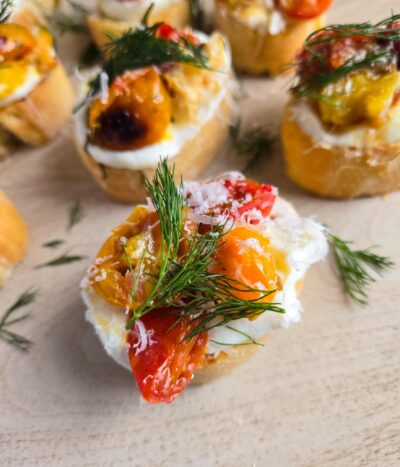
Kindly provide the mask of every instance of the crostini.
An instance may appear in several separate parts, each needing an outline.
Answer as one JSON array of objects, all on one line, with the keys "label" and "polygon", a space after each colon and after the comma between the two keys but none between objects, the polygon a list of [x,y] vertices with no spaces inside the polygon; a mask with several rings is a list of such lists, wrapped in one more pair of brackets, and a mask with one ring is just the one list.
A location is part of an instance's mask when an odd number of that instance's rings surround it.
[{"label": "crostini", "polygon": [[107,44],[110,36],[118,37],[128,30],[137,27],[140,23],[143,16],[150,6],[154,5],[148,19],[150,25],[162,22],[167,23],[176,28],[180,29],[190,24],[190,0],[144,0],[140,1],[108,0],[98,0],[98,11],[88,16],[88,26],[95,44],[101,49]]},{"label": "crostini", "polygon": [[298,185],[317,195],[334,198],[349,198],[387,193],[400,188],[400,136],[398,131],[400,119],[400,71],[400,15],[396,15],[375,24],[365,23],[358,25],[333,25],[316,32],[308,38],[297,60],[297,81],[292,89],[292,95],[284,114],[282,134],[287,173]]},{"label": "crostini", "polygon": [[134,202],[143,201],[146,195],[144,181],[153,175],[161,156],[167,157],[174,162],[178,176],[192,179],[197,177],[215,156],[229,133],[230,120],[233,113],[232,94],[234,82],[231,71],[230,49],[224,39],[218,32],[209,36],[188,30],[179,31],[163,23],[153,27],[143,26],[128,32],[110,44],[110,57],[99,74],[89,84],[89,96],[95,96],[87,101],[76,114],[76,140],[81,159],[98,184],[115,200],[123,202]]},{"label": "crostini", "polygon": [[[65,70],[55,54],[52,37],[34,10],[27,7],[15,10],[10,17],[5,17],[6,22],[0,23],[0,34],[2,38],[0,46],[0,59],[1,63],[0,72],[0,126],[1,132],[8,133],[20,141],[33,145],[39,145],[47,142],[55,136],[72,112],[74,100],[73,91]],[[2,147],[0,153],[8,153],[8,147]],[[7,144],[7,138],[1,137],[1,143]]]},{"label": "crostini", "polygon": [[312,220],[301,218],[290,203],[281,198],[274,187],[247,180],[239,173],[229,173],[211,180],[175,186],[173,173],[163,160],[148,187],[149,200],[147,205],[138,205],[125,222],[116,228],[102,246],[81,284],[83,298],[87,306],[87,318],[93,325],[107,353],[121,365],[131,370],[143,398],[150,403],[172,402],[190,381],[201,383],[224,373],[249,357],[272,328],[288,326],[300,320],[302,308],[298,295],[307,268],[325,257],[328,248],[324,228]]},{"label": "crostini", "polygon": [[333,0],[216,0],[215,11],[215,20],[216,28],[227,36],[230,42],[232,49],[233,64],[237,70],[256,75],[264,74],[275,75],[285,71],[292,62],[307,36],[323,25],[324,14]]},{"label": "crostini", "polygon": [[25,222],[13,204],[4,193],[0,191],[0,288],[10,276],[13,266],[23,258],[26,252],[28,239],[28,229]]}]

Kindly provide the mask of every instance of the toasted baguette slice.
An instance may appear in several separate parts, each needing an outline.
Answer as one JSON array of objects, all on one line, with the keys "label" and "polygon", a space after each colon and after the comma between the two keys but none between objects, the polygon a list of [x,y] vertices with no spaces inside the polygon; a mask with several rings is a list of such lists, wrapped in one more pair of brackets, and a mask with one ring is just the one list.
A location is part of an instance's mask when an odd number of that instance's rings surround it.
[{"label": "toasted baguette slice", "polygon": [[[230,92],[228,97],[223,100],[213,116],[200,130],[195,137],[184,144],[179,154],[172,158],[171,162],[175,164],[175,173],[178,181],[181,175],[186,179],[196,179],[217,154],[223,143],[228,138],[230,122],[233,110],[230,100]],[[144,182],[147,178],[152,178],[155,172],[155,168],[151,167],[141,170],[119,169],[97,163],[90,155],[82,145],[76,140],[80,156],[85,166],[92,175],[97,184],[111,197],[117,201],[129,203],[135,203],[145,200],[147,193]],[[134,150],[131,157],[135,157]]]},{"label": "toasted baguette slice", "polygon": [[[109,36],[119,37],[130,28],[138,26],[139,21],[118,21],[96,13],[88,16],[88,26],[95,44],[101,49],[109,42]],[[149,25],[161,22],[165,22],[178,29],[182,28],[190,23],[190,13],[189,2],[186,0],[180,0],[167,5],[162,8],[158,8],[152,12],[149,21]]]},{"label": "toasted baguette slice", "polygon": [[4,193],[0,191],[0,288],[10,275],[13,265],[22,259],[26,252],[28,236],[28,228],[18,211]]},{"label": "toasted baguette slice", "polygon": [[267,31],[250,27],[230,13],[225,4],[224,0],[217,0],[215,8],[215,21],[216,29],[228,36],[232,51],[233,64],[237,70],[254,75],[268,74],[272,76],[289,70],[288,66],[294,62],[297,51],[301,49],[304,41],[310,33],[321,27],[324,22],[324,15],[308,20],[290,20],[283,32],[273,35]]},{"label": "toasted baguette slice", "polygon": [[293,114],[293,106],[296,101],[290,101],[286,108],[283,119],[282,136],[287,174],[301,187],[319,196],[333,198],[352,198],[356,197],[383,194],[400,189],[400,143],[385,143],[369,145],[368,143],[362,148],[355,148],[350,146],[328,145],[314,139],[312,135],[307,133]]},{"label": "toasted baguette slice", "polygon": [[74,103],[74,95],[71,84],[61,63],[58,63],[43,80],[27,97],[8,106],[0,110],[0,126],[18,139],[26,143],[33,145],[39,145],[47,142],[55,136],[63,126],[68,117],[71,115]]}]

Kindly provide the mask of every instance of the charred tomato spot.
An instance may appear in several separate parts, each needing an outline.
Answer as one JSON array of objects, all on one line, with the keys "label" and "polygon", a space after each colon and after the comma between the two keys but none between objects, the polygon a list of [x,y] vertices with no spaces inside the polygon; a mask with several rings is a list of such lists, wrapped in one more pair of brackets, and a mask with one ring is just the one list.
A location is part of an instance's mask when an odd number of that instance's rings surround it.
[{"label": "charred tomato spot", "polygon": [[139,120],[129,109],[123,108],[112,108],[112,107],[101,114],[98,120],[98,126],[94,134],[94,143],[102,147],[117,150],[126,150],[131,148],[138,139],[143,138],[148,130],[147,126],[144,122]]}]

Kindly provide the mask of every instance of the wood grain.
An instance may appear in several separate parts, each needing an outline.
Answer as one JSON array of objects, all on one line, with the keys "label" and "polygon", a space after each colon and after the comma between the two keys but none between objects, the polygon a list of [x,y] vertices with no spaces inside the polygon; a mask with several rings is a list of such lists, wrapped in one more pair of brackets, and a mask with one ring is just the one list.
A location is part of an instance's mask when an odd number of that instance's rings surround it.
[{"label": "wood grain", "polygon": [[[68,240],[63,250],[92,257],[110,229],[128,214],[130,207],[113,203],[96,187],[79,162],[71,138],[72,125],[68,124],[56,140],[42,149],[21,148],[17,154],[0,165],[0,185],[16,203],[30,225],[31,233],[29,255],[0,294],[0,311],[6,308],[26,288],[33,286],[41,289],[30,320],[16,325],[15,329],[36,341],[32,351],[26,355],[0,341],[0,465],[5,466],[215,466],[398,466],[400,462],[400,275],[398,266],[370,290],[370,306],[362,309],[350,304],[343,296],[329,261],[314,267],[308,276],[302,294],[305,313],[301,324],[271,333],[267,345],[245,366],[225,377],[203,386],[191,387],[171,406],[146,406],[141,403],[130,374],[117,366],[105,355],[91,328],[85,321],[78,286],[89,260],[57,268],[34,270],[34,266],[58,254],[41,246],[46,241],[61,237]],[[282,194],[295,203],[302,215],[315,215],[343,237],[353,239],[361,247],[377,244],[400,265],[400,194],[348,202],[324,201],[305,194],[284,177],[279,147],[275,155],[262,161],[251,171],[255,178],[278,185]],[[243,102],[243,113],[247,122],[269,122],[275,129],[279,127],[287,80],[243,79],[248,98]],[[399,6],[398,1],[336,0],[328,19],[334,21],[356,21],[381,18]],[[67,234],[68,211],[76,200],[81,200],[87,217]],[[208,172],[213,174],[223,168],[240,168],[246,162],[235,158],[228,149]],[[67,62],[76,54],[76,37],[63,39],[60,47]]]}]

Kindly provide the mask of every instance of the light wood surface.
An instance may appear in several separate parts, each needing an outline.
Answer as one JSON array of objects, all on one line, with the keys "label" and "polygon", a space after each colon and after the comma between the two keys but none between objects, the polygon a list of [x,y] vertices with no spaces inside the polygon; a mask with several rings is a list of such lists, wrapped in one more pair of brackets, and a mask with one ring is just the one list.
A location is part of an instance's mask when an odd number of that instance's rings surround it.
[{"label": "light wood surface", "polygon": [[[0,340],[0,465],[5,466],[187,466],[399,466],[400,459],[400,275],[398,266],[371,289],[369,306],[363,309],[349,303],[344,297],[329,261],[314,267],[307,278],[301,295],[305,310],[302,323],[271,334],[266,346],[247,364],[225,377],[203,386],[190,387],[171,406],[147,406],[141,403],[131,375],[119,367],[105,355],[92,329],[84,320],[84,308],[79,295],[79,282],[89,261],[111,228],[128,215],[129,207],[113,203],[97,188],[80,163],[71,140],[72,125],[68,125],[54,142],[41,149],[24,148],[0,165],[0,187],[15,201],[31,228],[30,249],[26,259],[0,294],[0,312],[10,305],[22,291],[34,285],[41,292],[32,308],[32,317],[13,328],[36,342],[30,353],[24,354]],[[400,193],[385,197],[342,202],[320,200],[304,193],[284,177],[280,150],[262,162],[249,173],[259,180],[271,182],[305,215],[314,215],[344,238],[352,239],[361,247],[377,244],[400,265]],[[277,130],[286,96],[287,80],[243,79],[248,98],[243,101],[243,111],[247,123],[269,122]],[[358,21],[382,18],[400,6],[398,0],[336,0],[329,17],[329,21]],[[88,260],[56,268],[32,269],[37,265],[66,250],[88,256]],[[81,200],[86,216],[70,233],[66,233],[69,209],[76,200]],[[208,173],[214,173],[223,168],[239,168],[245,163],[227,151]],[[69,37],[62,41],[61,49],[67,61],[77,52],[74,44],[82,39]],[[67,238],[67,245],[56,252],[40,247],[44,242],[56,238]]]}]

